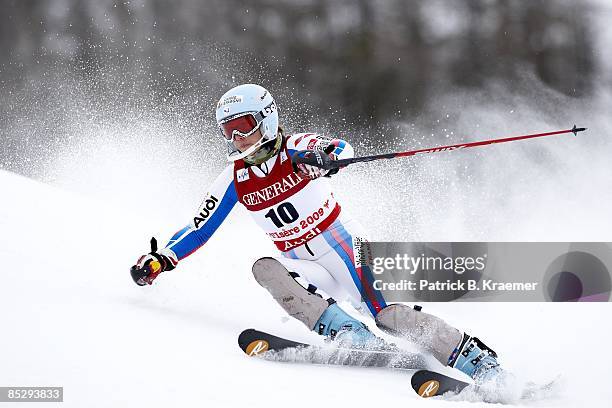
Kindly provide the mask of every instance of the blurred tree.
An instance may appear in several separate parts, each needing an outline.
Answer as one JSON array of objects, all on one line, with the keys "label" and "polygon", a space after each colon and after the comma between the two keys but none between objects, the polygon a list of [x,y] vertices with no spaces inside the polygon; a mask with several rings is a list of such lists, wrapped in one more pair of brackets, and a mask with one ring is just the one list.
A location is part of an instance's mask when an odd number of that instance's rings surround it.
[{"label": "blurred tree", "polygon": [[[260,82],[277,92],[288,103],[305,109],[287,109],[292,119],[304,127],[313,122],[334,131],[354,124],[361,128],[374,128],[391,121],[410,119],[420,115],[433,98],[457,88],[479,89],[492,80],[510,84],[519,79],[524,69],[531,69],[550,87],[571,96],[589,95],[598,64],[593,50],[594,36],[588,18],[589,4],[564,0],[335,0],[119,0],[1,0],[0,5],[0,84],[15,84],[26,79],[38,84],[33,89],[51,94],[61,76],[77,74],[94,103],[118,107],[127,104],[152,107],[171,104],[177,111],[197,101],[201,118],[220,93],[232,85],[244,81]],[[0,94],[0,115],[11,106],[12,118],[19,109],[14,97]],[[10,127],[6,119],[0,122],[4,128]]]}]

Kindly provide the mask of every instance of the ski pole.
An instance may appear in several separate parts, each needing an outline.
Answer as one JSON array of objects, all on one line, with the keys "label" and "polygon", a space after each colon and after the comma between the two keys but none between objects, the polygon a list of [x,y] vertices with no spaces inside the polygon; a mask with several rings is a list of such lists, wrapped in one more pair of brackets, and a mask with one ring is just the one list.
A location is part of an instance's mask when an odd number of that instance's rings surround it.
[{"label": "ski pole", "polygon": [[543,133],[523,135],[497,139],[492,139],[474,142],[464,143],[400,152],[381,154],[337,160],[325,160],[325,158],[305,157],[298,152],[294,155],[294,162],[299,162],[313,165],[328,170],[347,166],[355,163],[368,162],[383,159],[391,159],[401,157],[413,156],[419,154],[425,154],[443,152],[488,145],[541,137],[571,133],[575,135],[579,132],[585,131],[588,128],[579,128],[574,125],[572,129],[563,130]]}]

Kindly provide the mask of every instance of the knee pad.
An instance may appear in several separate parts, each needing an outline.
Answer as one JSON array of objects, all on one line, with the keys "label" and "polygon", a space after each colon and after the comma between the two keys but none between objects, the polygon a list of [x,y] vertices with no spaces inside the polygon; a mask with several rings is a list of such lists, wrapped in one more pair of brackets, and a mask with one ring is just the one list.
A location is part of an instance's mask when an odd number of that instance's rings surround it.
[{"label": "knee pad", "polygon": [[392,335],[409,340],[422,347],[431,354],[444,365],[448,364],[449,360],[455,349],[460,343],[462,339],[462,333],[439,318],[412,308],[401,304],[392,304],[381,310],[376,317],[376,324],[382,330]]},{"label": "knee pad", "polygon": [[295,279],[298,275],[297,273],[288,271],[278,260],[268,257],[258,259],[253,265],[252,272],[257,282],[268,291],[284,310],[291,316],[301,321],[311,330],[316,326],[317,322],[323,313],[331,303],[334,303],[333,299],[326,300],[316,293],[316,287],[310,285],[306,288],[299,284]]}]

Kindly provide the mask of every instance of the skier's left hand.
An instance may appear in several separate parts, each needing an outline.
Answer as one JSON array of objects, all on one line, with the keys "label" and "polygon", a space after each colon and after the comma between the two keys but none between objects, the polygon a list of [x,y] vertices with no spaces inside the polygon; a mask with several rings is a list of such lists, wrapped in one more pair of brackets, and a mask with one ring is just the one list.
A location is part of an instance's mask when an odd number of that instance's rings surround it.
[{"label": "skier's left hand", "polygon": [[329,154],[326,149],[325,151],[315,150],[303,150],[294,154],[292,158],[292,163],[295,171],[303,178],[307,178],[311,180],[324,176],[328,176],[337,172],[337,169],[330,168],[330,164],[331,160],[335,160],[335,157]]}]

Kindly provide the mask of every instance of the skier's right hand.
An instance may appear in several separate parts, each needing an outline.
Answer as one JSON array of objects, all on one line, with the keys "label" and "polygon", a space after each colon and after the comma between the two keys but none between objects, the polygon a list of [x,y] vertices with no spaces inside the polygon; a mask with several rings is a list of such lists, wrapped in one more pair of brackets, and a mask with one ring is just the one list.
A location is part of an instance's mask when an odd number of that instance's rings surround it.
[{"label": "skier's right hand", "polygon": [[135,265],[130,268],[130,274],[135,283],[140,286],[151,285],[160,273],[175,268],[176,262],[170,257],[164,254],[158,253],[157,248],[157,242],[155,238],[151,238],[151,252],[140,257]]},{"label": "skier's right hand", "polygon": [[331,169],[330,165],[331,159],[327,152],[315,150],[302,150],[295,153],[292,157],[292,163],[294,171],[303,178],[312,180],[329,174]]}]

